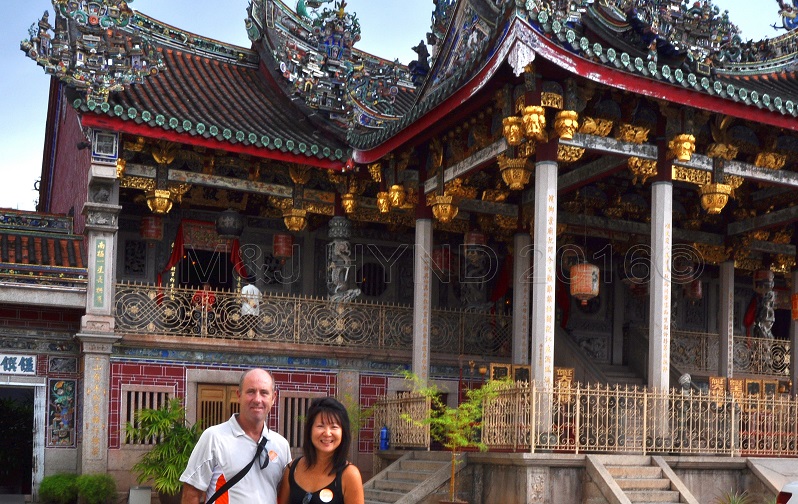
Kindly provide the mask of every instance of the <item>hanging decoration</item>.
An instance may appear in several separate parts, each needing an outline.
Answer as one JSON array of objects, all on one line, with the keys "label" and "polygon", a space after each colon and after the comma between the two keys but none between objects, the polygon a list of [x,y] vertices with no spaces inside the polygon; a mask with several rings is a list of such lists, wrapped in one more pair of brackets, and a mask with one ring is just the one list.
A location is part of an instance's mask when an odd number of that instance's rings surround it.
[{"label": "hanging decoration", "polygon": [[20,48],[50,75],[54,76],[63,83],[84,93],[87,103],[106,104],[111,93],[121,91],[131,84],[143,83],[146,78],[156,74],[165,67],[161,55],[152,48],[149,41],[130,27],[134,14],[125,0],[64,1],[54,0],[55,18],[53,25],[49,19],[49,12],[45,11],[43,17],[29,28],[29,39],[21,41]]},{"label": "hanging decoration", "polygon": [[797,321],[798,321],[798,293],[795,293],[791,295],[791,310],[792,320]]},{"label": "hanging decoration", "polygon": [[227,209],[219,214],[215,222],[216,231],[220,238],[225,239],[232,239],[240,237],[243,231],[245,224],[245,218],[240,213],[233,209]]},{"label": "hanging decoration", "polygon": [[157,241],[159,242],[163,240],[164,232],[164,225],[162,216],[157,215],[148,215],[141,218],[140,235],[144,240],[151,241]]},{"label": "hanging decoration", "polygon": [[287,233],[277,233],[273,235],[273,256],[278,259],[283,260],[291,258],[293,254],[294,236]]},{"label": "hanging decoration", "polygon": [[580,301],[582,306],[586,306],[589,300],[599,295],[599,268],[595,265],[584,262],[573,265],[570,269],[570,292],[572,296]]}]

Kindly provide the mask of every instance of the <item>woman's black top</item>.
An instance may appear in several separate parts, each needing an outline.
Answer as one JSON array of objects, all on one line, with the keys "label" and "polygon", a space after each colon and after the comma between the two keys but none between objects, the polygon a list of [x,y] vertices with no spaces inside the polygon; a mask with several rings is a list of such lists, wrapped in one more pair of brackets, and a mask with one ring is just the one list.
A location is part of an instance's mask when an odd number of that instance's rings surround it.
[{"label": "woman's black top", "polygon": [[289,485],[290,491],[288,504],[344,504],[344,498],[342,490],[342,474],[344,469],[339,470],[336,474],[335,479],[328,485],[316,492],[308,492],[300,487],[296,482],[294,475],[295,469],[299,461],[303,457],[299,457],[290,464],[289,473]]}]

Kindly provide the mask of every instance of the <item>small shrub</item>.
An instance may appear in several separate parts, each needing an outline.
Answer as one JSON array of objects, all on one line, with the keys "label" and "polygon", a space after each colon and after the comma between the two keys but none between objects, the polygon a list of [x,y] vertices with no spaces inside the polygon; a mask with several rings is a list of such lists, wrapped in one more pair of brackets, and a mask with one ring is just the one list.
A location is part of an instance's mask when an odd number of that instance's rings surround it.
[{"label": "small shrub", "polygon": [[83,474],[77,477],[76,484],[79,497],[82,503],[89,504],[104,504],[115,501],[116,497],[116,484],[114,479],[108,474]]},{"label": "small shrub", "polygon": [[746,491],[740,492],[734,490],[730,490],[730,491],[720,496],[716,500],[716,504],[751,504],[751,500],[750,497]]},{"label": "small shrub", "polygon": [[77,502],[78,494],[78,490],[76,484],[77,474],[58,473],[60,474],[49,475],[43,478],[40,484],[39,493],[39,499],[44,504],[73,504]]}]

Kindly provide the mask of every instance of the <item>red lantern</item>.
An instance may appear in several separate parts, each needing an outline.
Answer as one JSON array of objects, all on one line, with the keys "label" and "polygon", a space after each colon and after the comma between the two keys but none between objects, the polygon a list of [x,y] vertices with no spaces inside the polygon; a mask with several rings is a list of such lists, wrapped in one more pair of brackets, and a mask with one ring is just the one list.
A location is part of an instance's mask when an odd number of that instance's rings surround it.
[{"label": "red lantern", "polygon": [[597,296],[599,292],[599,269],[597,266],[587,263],[574,264],[570,269],[570,292],[572,296],[580,300],[583,306],[587,305],[587,301]]},{"label": "red lantern", "polygon": [[798,320],[798,293],[796,293],[791,295],[791,308],[792,320]]},{"label": "red lantern", "polygon": [[480,231],[469,231],[465,233],[464,240],[464,245],[485,245],[487,242],[486,237],[484,233]]},{"label": "red lantern", "polygon": [[440,271],[445,272],[451,271],[451,251],[449,247],[440,247],[433,250],[432,255],[432,259],[433,267]]},{"label": "red lantern", "polygon": [[696,279],[685,285],[684,292],[686,298],[694,300],[698,300],[702,299],[703,295],[702,290],[702,284],[700,279]]},{"label": "red lantern", "polygon": [[149,215],[141,218],[140,235],[144,240],[153,241],[163,241],[164,227],[162,216]]},{"label": "red lantern", "polygon": [[273,256],[279,259],[284,259],[291,258],[293,254],[294,237],[290,234],[278,233],[273,236]]}]

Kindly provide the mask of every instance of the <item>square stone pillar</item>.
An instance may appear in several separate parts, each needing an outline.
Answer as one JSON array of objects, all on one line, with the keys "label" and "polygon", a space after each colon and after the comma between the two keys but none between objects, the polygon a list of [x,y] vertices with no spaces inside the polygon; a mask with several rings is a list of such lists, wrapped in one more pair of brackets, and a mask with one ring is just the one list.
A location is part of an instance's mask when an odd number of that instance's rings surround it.
[{"label": "square stone pillar", "polygon": [[414,261],[413,341],[412,358],[412,370],[423,384],[428,382],[430,370],[432,299],[432,279],[433,275],[430,256],[433,244],[433,233],[432,220],[428,218],[421,218],[416,220],[415,246],[413,247]]},{"label": "square stone pillar", "polygon": [[531,279],[531,258],[532,254],[531,237],[528,233],[518,233],[514,236],[513,293],[512,336],[512,363],[526,365],[530,363],[529,347],[530,329]]},{"label": "square stone pillar", "polygon": [[668,390],[670,382],[670,343],[671,321],[671,268],[673,235],[672,222],[672,202],[673,184],[669,181],[657,181],[652,184],[651,227],[651,256],[650,273],[649,346],[648,387],[653,390]]},{"label": "square stone pillar", "polygon": [[718,375],[728,378],[733,378],[733,338],[734,316],[734,260],[726,261],[720,264],[720,274],[718,322],[719,342],[719,364]]}]

